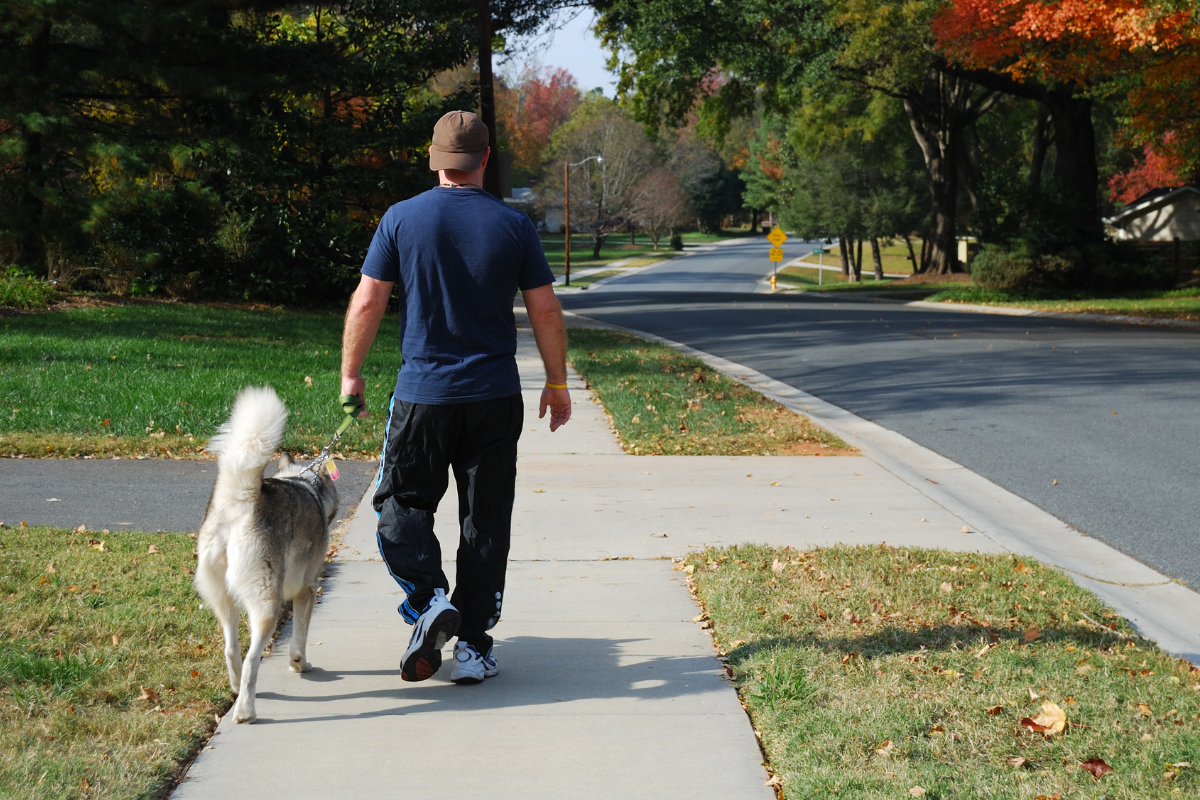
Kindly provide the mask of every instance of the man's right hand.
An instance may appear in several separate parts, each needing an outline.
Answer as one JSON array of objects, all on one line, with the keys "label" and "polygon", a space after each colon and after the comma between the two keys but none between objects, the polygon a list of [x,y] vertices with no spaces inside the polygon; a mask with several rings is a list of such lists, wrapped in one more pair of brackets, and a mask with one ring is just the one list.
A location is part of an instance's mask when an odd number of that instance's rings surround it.
[{"label": "man's right hand", "polygon": [[543,388],[540,401],[539,412],[539,419],[544,418],[548,407],[551,412],[550,427],[551,433],[555,431],[569,420],[571,415],[571,402],[568,389],[553,389],[547,386]]},{"label": "man's right hand", "polygon": [[365,381],[360,375],[352,377],[342,376],[341,395],[351,395],[357,397],[361,407],[357,417],[365,417],[369,416],[365,403]]}]

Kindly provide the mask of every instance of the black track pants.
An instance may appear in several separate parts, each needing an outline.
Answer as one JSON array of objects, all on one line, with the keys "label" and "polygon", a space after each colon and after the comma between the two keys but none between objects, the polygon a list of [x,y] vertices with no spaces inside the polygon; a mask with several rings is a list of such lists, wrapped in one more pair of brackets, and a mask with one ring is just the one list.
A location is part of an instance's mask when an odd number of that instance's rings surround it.
[{"label": "black track pants", "polygon": [[523,404],[520,394],[497,399],[444,405],[415,404],[393,398],[373,505],[379,517],[378,538],[380,553],[392,575],[409,596],[398,610],[412,624],[438,588],[449,589],[433,524],[434,513],[448,486],[448,468],[453,468],[459,495],[460,538],[457,556],[456,587],[451,600],[462,616],[459,639],[473,645],[485,655],[493,642],[486,632],[499,620],[503,597],[515,487],[517,443],[522,430]]}]

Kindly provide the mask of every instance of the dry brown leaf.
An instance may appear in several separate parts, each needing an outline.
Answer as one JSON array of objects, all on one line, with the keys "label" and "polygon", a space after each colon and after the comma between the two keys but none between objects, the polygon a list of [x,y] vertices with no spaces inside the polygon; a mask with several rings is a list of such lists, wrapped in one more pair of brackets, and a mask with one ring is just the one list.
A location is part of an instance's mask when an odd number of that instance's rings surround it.
[{"label": "dry brown leaf", "polygon": [[85,533],[87,529],[85,524],[81,524],[73,529],[76,534]]},{"label": "dry brown leaf", "polygon": [[969,533],[971,529],[967,526],[963,526],[960,530],[961,533]]},{"label": "dry brown leaf", "polygon": [[1022,638],[1026,643],[1030,643],[1039,639],[1042,635],[1035,624],[1023,632]]},{"label": "dry brown leaf", "polygon": [[888,755],[894,747],[892,740],[886,740],[874,750],[877,755],[884,756]]},{"label": "dry brown leaf", "polygon": [[195,678],[199,678],[201,673],[197,670],[194,669],[190,671],[190,677]]},{"label": "dry brown leaf", "polygon": [[1028,763],[1028,759],[1024,757],[1013,757],[1008,759],[1007,758],[1007,763],[1012,766],[1019,768],[1023,767]]},{"label": "dry brown leaf", "polygon": [[544,491],[544,489],[537,489],[532,491],[534,492],[532,493],[543,493]]},{"label": "dry brown leaf", "polygon": [[778,775],[772,775],[764,784],[768,786],[777,787],[782,785],[782,781]]},{"label": "dry brown leaf", "polygon": [[96,550],[99,552],[109,552],[109,548],[106,547],[105,541],[102,540],[97,542],[94,540],[88,540],[88,546],[92,549]]},{"label": "dry brown leaf", "polygon": [[1153,715],[1152,709],[1145,702],[1137,704],[1137,709],[1139,713],[1143,716],[1150,719]]},{"label": "dry brown leaf", "polygon": [[1080,768],[1089,771],[1097,780],[1106,773],[1116,771],[1101,758],[1094,757],[1080,763]]},{"label": "dry brown leaf", "polygon": [[1066,713],[1061,707],[1054,703],[1043,703],[1041,712],[1033,718],[1024,718],[1020,721],[1021,725],[1048,737],[1061,733],[1065,728],[1067,721]]},{"label": "dry brown leaf", "polygon": [[1001,704],[986,709],[988,714],[994,716],[1000,714],[1003,710],[1004,706]]},{"label": "dry brown leaf", "polygon": [[155,544],[151,544],[148,550],[148,554],[157,554],[162,552],[161,548],[160,548]]},{"label": "dry brown leaf", "polygon": [[708,618],[708,616],[705,612],[701,612],[701,613],[697,615],[693,618],[693,622],[697,623],[702,622]]},{"label": "dry brown leaf", "polygon": [[1030,572],[1029,568],[1025,565],[1023,561],[1019,561],[1015,567],[1014,566],[1014,571],[1020,573],[1026,573]]},{"label": "dry brown leaf", "polygon": [[653,537],[662,538],[668,538],[668,535],[666,533],[656,532],[649,534]]},{"label": "dry brown leaf", "polygon": [[111,639],[113,646],[118,646],[120,643],[120,636],[117,634],[113,634]]},{"label": "dry brown leaf", "polygon": [[814,609],[817,615],[823,620],[827,620],[827,615],[825,611],[820,608],[815,602],[814,605]]},{"label": "dry brown leaf", "polygon": [[1061,800],[1061,793],[1056,793],[1052,795],[1042,795],[1040,794],[1036,796],[1036,800]]},{"label": "dry brown leaf", "polygon": [[136,699],[140,701],[143,700],[155,703],[159,702],[159,696],[157,692],[144,686],[140,686],[141,695]]},{"label": "dry brown leaf", "polygon": [[908,795],[915,797],[924,797],[926,793],[926,790],[918,785],[911,787],[908,791]]},{"label": "dry brown leaf", "polygon": [[1029,696],[1031,701],[1037,699],[1041,696],[1036,693],[1031,689],[1028,690]]},{"label": "dry brown leaf", "polygon": [[953,585],[948,582],[942,582],[940,587],[942,591],[948,593],[953,591]]}]

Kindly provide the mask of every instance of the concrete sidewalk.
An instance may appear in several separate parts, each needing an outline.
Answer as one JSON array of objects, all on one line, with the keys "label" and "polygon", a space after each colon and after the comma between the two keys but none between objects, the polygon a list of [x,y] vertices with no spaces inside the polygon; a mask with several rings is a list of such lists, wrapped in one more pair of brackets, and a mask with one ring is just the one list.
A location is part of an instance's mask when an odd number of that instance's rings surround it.
[{"label": "concrete sidewalk", "polygon": [[[480,686],[458,687],[448,682],[448,666],[424,684],[402,683],[397,668],[410,631],[394,611],[404,597],[379,559],[367,495],[346,530],[337,562],[330,565],[324,599],[314,612],[308,656],[314,671],[298,676],[287,670],[288,625],[260,673],[257,724],[239,727],[226,718],[173,796],[183,800],[276,793],[292,798],[425,796],[464,798],[772,798],[756,740],[734,690],[724,684],[710,637],[691,620],[697,610],[667,558],[699,547],[749,541],[808,547],[839,542],[895,544],[989,552],[1020,551],[1021,542],[997,533],[941,496],[915,484],[863,439],[865,457],[639,457],[622,453],[603,411],[572,373],[573,420],[553,435],[535,415],[543,374],[528,330],[522,332],[519,356],[527,414],[521,446],[504,620],[494,631],[500,675]],[[438,514],[437,531],[451,578],[458,534],[453,481]],[[1044,546],[1078,547],[1077,535]]]}]

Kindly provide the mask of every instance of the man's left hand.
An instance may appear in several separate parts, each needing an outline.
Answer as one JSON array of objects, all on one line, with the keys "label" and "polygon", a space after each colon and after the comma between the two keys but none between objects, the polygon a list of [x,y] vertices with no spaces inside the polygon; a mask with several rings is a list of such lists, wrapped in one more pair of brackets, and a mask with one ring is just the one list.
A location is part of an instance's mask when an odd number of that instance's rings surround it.
[{"label": "man's left hand", "polygon": [[341,380],[342,384],[341,394],[346,395],[352,395],[358,398],[361,406],[357,417],[365,417],[370,416],[365,405],[365,381],[361,375],[350,377],[343,376]]},{"label": "man's left hand", "polygon": [[568,389],[555,389],[548,387],[544,387],[540,398],[539,419],[544,418],[547,408],[551,410],[550,427],[551,432],[555,431],[569,420],[571,415],[571,402]]}]

